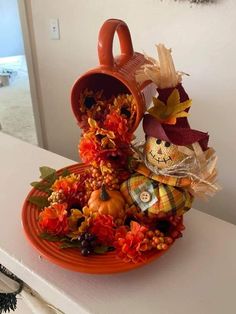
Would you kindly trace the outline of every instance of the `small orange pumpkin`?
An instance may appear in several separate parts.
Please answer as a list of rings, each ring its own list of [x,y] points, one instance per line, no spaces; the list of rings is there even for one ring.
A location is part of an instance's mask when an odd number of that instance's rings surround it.
[[[93,191],[88,202],[88,207],[90,212],[97,212],[101,214],[110,215],[114,217],[115,219],[124,217],[125,211],[124,209],[125,205],[125,201],[122,195],[119,191],[107,191],[105,187],[105,185],[103,185],[100,189]]]

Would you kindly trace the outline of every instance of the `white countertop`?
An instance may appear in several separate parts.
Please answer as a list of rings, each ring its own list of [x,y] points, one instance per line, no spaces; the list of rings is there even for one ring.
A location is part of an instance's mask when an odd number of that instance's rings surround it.
[[[39,167],[45,165],[58,169],[69,165],[75,162],[21,141],[0,132],[0,262],[8,268],[56,306],[67,314],[91,313],[96,314],[116,314],[120,313],[155,314],[232,314],[236,312],[236,248],[235,244],[236,236],[236,226],[223,221],[193,209],[185,215],[186,230],[182,239],[178,240],[172,248],[161,258],[146,266],[131,272],[113,275],[86,275],[65,270],[39,257],[39,255],[26,239],[21,224],[21,210],[23,202],[31,187],[28,184],[39,177]]]

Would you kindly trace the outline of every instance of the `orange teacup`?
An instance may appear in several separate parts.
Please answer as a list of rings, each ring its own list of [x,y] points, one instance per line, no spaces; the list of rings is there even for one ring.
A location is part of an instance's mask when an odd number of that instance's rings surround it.
[[[135,74],[137,69],[146,62],[146,61],[142,53],[134,52],[130,33],[127,24],[121,20],[115,19],[108,19],[102,26],[99,33],[98,44],[98,55],[100,64],[98,67],[87,72],[76,81],[72,89],[71,96],[72,109],[78,121],[81,122],[81,114],[79,109],[80,103],[79,101],[81,93],[87,88],[94,91],[103,90],[106,97],[109,98],[113,95],[115,96],[122,93],[132,94],[136,102],[137,106],[136,118],[130,131],[134,131],[138,127],[139,123],[142,118],[146,108],[146,102],[149,101],[144,96],[145,90],[150,83],[150,81],[146,81],[141,85],[135,80]],[[115,32],[117,32],[119,40],[121,53],[120,55],[114,58],[112,50]]]

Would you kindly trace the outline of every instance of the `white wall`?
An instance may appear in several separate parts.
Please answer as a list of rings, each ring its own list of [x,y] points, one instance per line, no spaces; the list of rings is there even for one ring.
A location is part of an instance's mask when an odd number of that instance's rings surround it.
[[[24,51],[22,35],[19,17],[17,0],[0,0],[0,57],[6,57],[10,56],[23,55]]]
[[[48,149],[70,158],[77,159],[77,145],[80,133],[70,108],[70,90],[74,80],[84,72],[97,64],[97,57],[96,48],[98,31],[104,20],[113,17],[125,20],[129,26],[132,35],[134,47],[138,51],[144,51],[155,56],[154,44],[162,42],[173,49],[173,54],[177,68],[192,75],[184,79],[184,85],[193,101],[190,120],[193,128],[209,132],[211,136],[211,145],[216,148],[219,158],[219,179],[223,190],[207,203],[196,203],[195,207],[232,222],[236,223],[235,165],[236,145],[235,141],[236,127],[235,118],[236,112],[235,105],[236,91],[235,87],[236,71],[235,61],[236,43],[234,34],[236,27],[236,2],[232,0],[217,0],[218,4],[206,5],[191,5],[187,2],[150,0],[79,0],[31,0],[38,65],[42,103],[41,111],[44,127],[43,131]],[[51,17],[60,18],[61,40],[56,41],[49,40],[48,22]]]

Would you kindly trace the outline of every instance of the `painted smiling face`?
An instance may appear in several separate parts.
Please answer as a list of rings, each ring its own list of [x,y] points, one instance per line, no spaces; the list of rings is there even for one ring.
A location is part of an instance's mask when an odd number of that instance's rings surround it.
[[[178,146],[168,142],[152,137],[147,137],[145,148],[145,152],[146,156],[148,162],[160,169],[163,169],[172,166],[180,161],[186,157],[183,153],[178,150]]]

